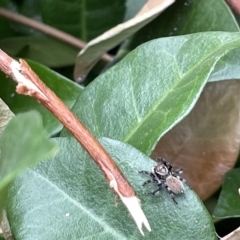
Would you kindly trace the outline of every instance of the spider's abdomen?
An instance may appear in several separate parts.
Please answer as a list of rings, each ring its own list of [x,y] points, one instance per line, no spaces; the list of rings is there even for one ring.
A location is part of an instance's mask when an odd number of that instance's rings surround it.
[[[166,183],[169,188],[172,192],[176,194],[180,194],[184,193],[184,187],[182,182],[177,178],[173,176],[168,176],[166,179]]]

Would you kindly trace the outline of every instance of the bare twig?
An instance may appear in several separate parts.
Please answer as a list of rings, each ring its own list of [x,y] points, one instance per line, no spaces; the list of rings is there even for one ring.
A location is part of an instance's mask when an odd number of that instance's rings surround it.
[[[37,21],[26,17],[22,15],[12,12],[6,9],[0,7],[0,16],[15,22],[28,26],[32,28],[40,31],[50,36],[60,40],[80,49],[84,48],[86,45],[86,43],[82,41],[77,38],[70,35],[64,32]],[[106,62],[109,62],[113,60],[113,57],[108,54],[103,54],[105,55],[102,55],[101,59]]]
[[[143,234],[142,227],[142,223],[150,232],[151,230],[149,224],[140,206],[140,203],[133,189],[120,170],[110,156],[101,145],[93,136],[81,122],[64,104],[39,78],[25,61],[20,59],[20,64],[5,53],[0,50],[0,69],[18,83],[16,90],[18,93],[30,96],[34,98],[50,111],[72,134],[85,149],[103,172],[110,185],[119,196],[133,217],[141,233]]]

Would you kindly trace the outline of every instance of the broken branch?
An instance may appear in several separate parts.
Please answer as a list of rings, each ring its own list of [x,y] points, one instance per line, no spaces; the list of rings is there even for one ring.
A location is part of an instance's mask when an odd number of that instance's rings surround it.
[[[110,185],[119,196],[128,209],[135,221],[140,231],[144,236],[142,229],[142,223],[151,232],[151,229],[147,220],[140,206],[140,202],[131,186],[111,157],[77,117],[73,114],[55,94],[45,85],[33,71],[25,60],[20,59],[20,63],[9,56],[0,49],[0,69],[18,83],[15,91],[20,94],[27,95],[34,98],[50,111],[72,134],[88,153],[99,167],[104,174]]]

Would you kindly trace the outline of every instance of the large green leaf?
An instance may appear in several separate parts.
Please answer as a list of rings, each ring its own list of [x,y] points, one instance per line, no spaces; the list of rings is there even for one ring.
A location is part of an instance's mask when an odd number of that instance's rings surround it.
[[[87,1],[83,0],[68,1],[62,0],[41,0],[42,17],[43,21],[48,24],[71,34],[85,41],[88,41],[93,38],[101,34],[107,30],[121,22],[124,16],[125,10],[125,0],[106,0],[102,1],[90,0]]]
[[[236,217],[240,217],[240,198],[239,194],[240,194],[239,190],[240,186],[240,177],[239,179],[240,173],[240,169],[238,168],[230,171],[225,175],[222,189],[216,208],[214,209],[213,216],[217,218],[225,218]]]
[[[58,120],[47,110],[42,106],[35,100],[27,96],[19,95],[15,93],[16,83],[9,79],[0,71],[0,96],[9,107],[15,114],[33,109],[37,109],[41,113],[43,117],[43,122],[45,127],[50,135],[55,134],[61,130],[62,126]],[[58,95],[69,108],[71,108],[81,93],[83,88],[66,78],[42,65],[32,61],[28,61],[31,67],[46,84],[46,85]]]
[[[0,140],[0,192],[1,190],[0,199],[0,211],[5,196],[2,191],[3,189],[5,193],[7,185],[20,173],[20,172],[42,160],[48,158],[52,156],[56,153],[57,148],[55,144],[47,138],[47,134],[42,124],[41,117],[38,112],[31,112],[27,113],[18,115],[11,120],[1,135]]]
[[[156,38],[168,36],[174,36],[207,31],[223,31],[234,32],[239,31],[239,27],[234,16],[227,5],[224,0],[217,0],[219,1],[211,0],[207,1],[203,0],[178,0],[161,15],[141,30],[132,38],[127,46],[128,49],[132,49],[145,42]],[[214,81],[240,78],[240,71],[238,66],[240,65],[240,48],[230,53],[219,61],[216,67],[210,77],[208,81]]]
[[[142,237],[126,209],[120,201],[116,207],[114,200],[114,196],[101,172],[95,164],[81,148],[74,139],[62,138],[54,140],[60,145],[61,151],[54,159],[44,162],[23,174],[12,185],[8,200],[8,214],[13,233],[18,240],[51,239],[110,239],[138,239]],[[145,231],[146,239],[159,239],[159,236],[164,236],[164,239],[198,239],[213,240],[215,235],[211,218],[202,204],[192,190],[185,186],[185,193],[181,196],[176,196],[177,205],[173,201],[165,189],[154,197],[147,193],[156,187],[152,185],[146,188],[141,186],[147,178],[137,172],[141,170],[151,170],[154,162],[132,147],[123,143],[103,138],[102,143],[112,156],[133,186],[141,200],[142,206],[152,229],[150,233]]]
[[[39,62],[49,67],[60,67],[74,64],[78,51],[79,50],[60,41],[55,40],[51,38],[41,37],[15,37],[13,38],[6,38],[0,41],[0,48],[7,53],[13,57],[17,57],[26,58]]]
[[[217,63],[215,68],[211,75],[210,74],[209,81],[215,82],[213,81],[226,80],[240,79],[240,67],[239,69],[240,61],[240,57],[239,59],[240,53],[240,49],[238,48],[239,49],[235,49],[231,52],[225,56]]]
[[[211,0],[206,1],[204,0],[178,0],[158,17],[149,24],[140,30],[131,40],[131,42],[128,47],[132,49],[145,42],[156,38],[170,36],[175,36],[188,34],[193,33],[209,31],[223,31],[234,32],[239,30],[238,25],[233,15],[226,4],[224,0],[217,0],[219,1]]]
[[[32,19],[39,21],[41,21],[41,0],[25,0],[23,1],[16,1],[17,7],[16,11],[20,14]],[[23,35],[40,36],[44,36],[44,33],[24,25],[16,22],[12,22],[11,26],[17,31],[21,33]]]
[[[6,19],[0,18],[0,40],[3,40],[1,39],[12,37],[16,35],[12,29],[11,30],[10,24]]]
[[[73,109],[79,117],[96,136],[103,136],[127,142],[144,152],[149,154],[155,146],[160,137],[186,116],[195,104],[217,61],[225,54],[231,50],[240,46],[240,33],[210,32],[212,33],[202,33],[176,37],[164,38],[151,41],[142,45],[130,53],[120,62],[100,76],[91,84],[87,86],[75,105]]]
[[[13,12],[18,13],[32,19],[39,21],[41,21],[41,7],[40,9],[41,4],[41,0],[25,0],[21,1],[9,0],[1,0],[0,3],[1,7],[2,6],[6,9]],[[15,35],[21,36],[25,35],[38,36],[44,36],[44,33],[41,32],[23,24],[18,23],[18,21],[12,21],[8,19],[6,20],[8,24],[11,29],[11,30],[15,32]],[[2,4],[1,2],[5,2],[5,4]],[[2,36],[2,31],[1,34]]]

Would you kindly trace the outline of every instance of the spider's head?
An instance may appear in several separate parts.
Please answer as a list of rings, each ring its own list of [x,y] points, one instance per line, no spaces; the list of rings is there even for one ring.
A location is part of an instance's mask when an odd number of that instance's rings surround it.
[[[167,176],[169,173],[169,171],[167,167],[162,163],[158,163],[153,169],[154,173],[156,173],[158,175],[163,176]]]

